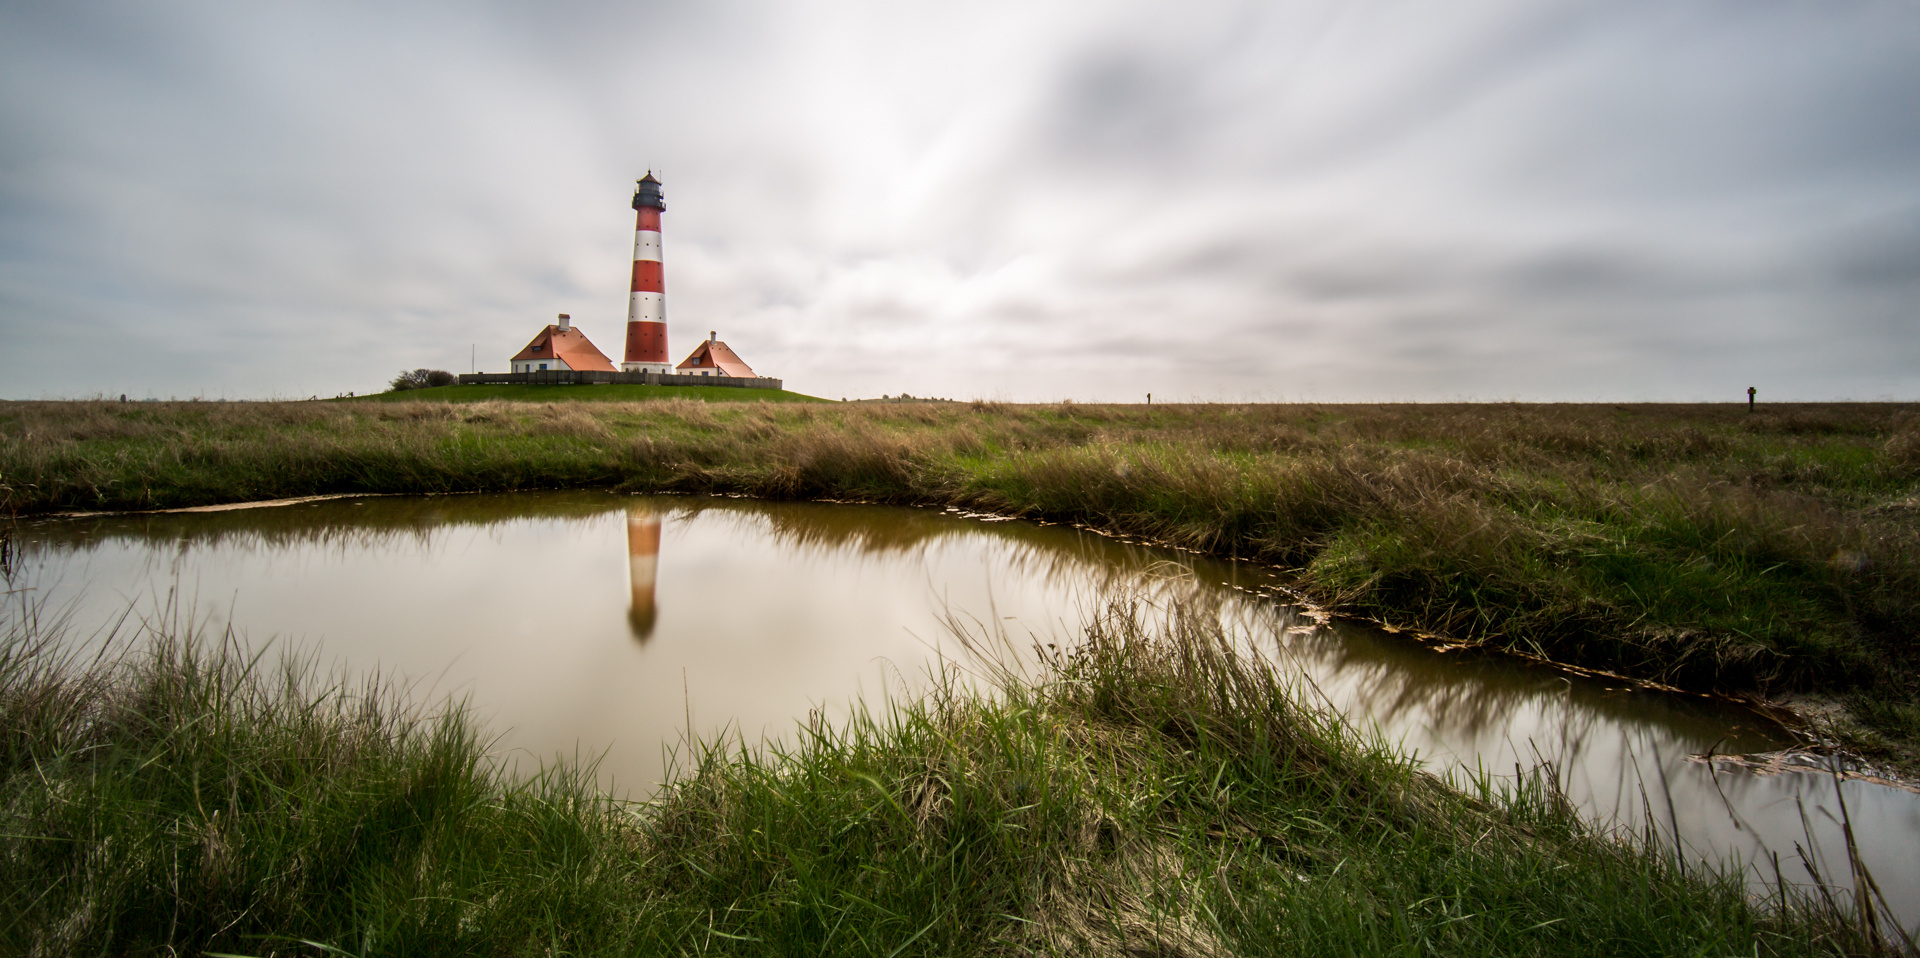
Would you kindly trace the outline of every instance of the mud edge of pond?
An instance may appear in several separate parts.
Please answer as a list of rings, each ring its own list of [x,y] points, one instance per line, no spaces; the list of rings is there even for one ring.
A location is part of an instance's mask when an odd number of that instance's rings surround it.
[[[401,493],[337,493],[268,500],[260,500],[163,509],[139,510],[76,511],[41,514],[30,518],[88,518],[143,515],[209,513],[280,507],[351,498],[370,498],[406,495]]]

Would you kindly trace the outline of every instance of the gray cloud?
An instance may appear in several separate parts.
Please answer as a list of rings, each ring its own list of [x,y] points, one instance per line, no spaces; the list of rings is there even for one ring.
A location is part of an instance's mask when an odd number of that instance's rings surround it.
[[[1387,3],[1081,3],[968,7],[732,1],[715,3],[171,5],[18,3],[0,10],[0,335],[11,349],[6,394],[301,395],[373,388],[402,366],[496,367],[555,312],[568,311],[607,350],[620,343],[631,236],[630,181],[651,166],[666,179],[669,316],[677,344],[716,328],[758,367],[820,395],[929,394],[1015,398],[1419,398],[1725,399],[1752,383],[1778,398],[1911,396],[1920,391],[1920,105],[1920,11],[1905,4],[1477,2],[1430,9]]]

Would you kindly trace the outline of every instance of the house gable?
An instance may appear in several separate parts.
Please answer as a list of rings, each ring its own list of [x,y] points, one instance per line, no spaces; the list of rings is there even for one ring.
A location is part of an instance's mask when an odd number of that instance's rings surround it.
[[[577,327],[562,328],[550,323],[520,351],[511,358],[510,363],[512,372],[548,370],[615,371],[615,367],[609,359],[595,347]]]
[[[696,375],[711,375],[741,378],[754,378],[758,375],[724,343],[713,339],[704,341],[675,369],[678,373]]]

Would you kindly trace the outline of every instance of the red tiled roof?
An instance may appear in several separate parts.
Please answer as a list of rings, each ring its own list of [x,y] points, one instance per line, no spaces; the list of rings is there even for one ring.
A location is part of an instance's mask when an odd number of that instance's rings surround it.
[[[683,371],[691,370],[696,373],[702,370],[711,370],[722,375],[744,378],[753,378],[758,375],[722,341],[705,340],[676,368]]]
[[[609,358],[598,350],[576,326],[563,331],[555,324],[550,324],[509,361],[532,361],[560,359],[572,370],[617,371]]]

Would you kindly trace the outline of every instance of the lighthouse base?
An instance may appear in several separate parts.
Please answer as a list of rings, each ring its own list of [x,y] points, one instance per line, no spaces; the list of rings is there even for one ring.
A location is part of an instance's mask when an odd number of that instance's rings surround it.
[[[668,364],[660,363],[623,362],[620,367],[622,372],[639,373],[672,374],[673,370]]]

